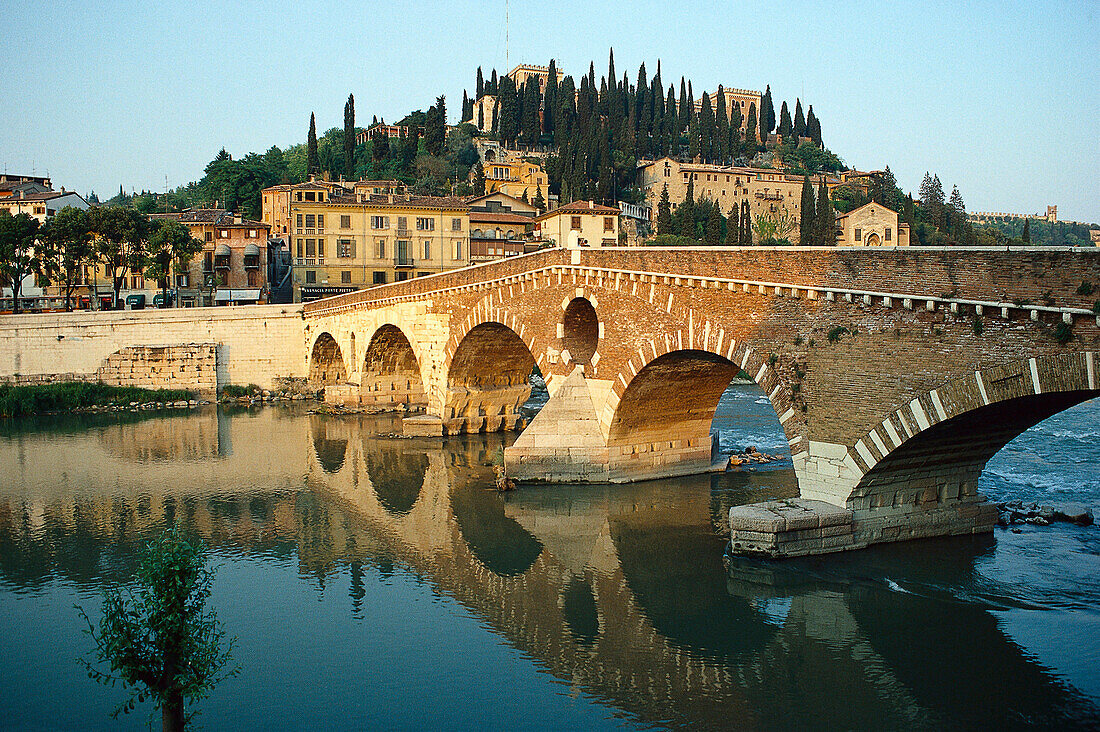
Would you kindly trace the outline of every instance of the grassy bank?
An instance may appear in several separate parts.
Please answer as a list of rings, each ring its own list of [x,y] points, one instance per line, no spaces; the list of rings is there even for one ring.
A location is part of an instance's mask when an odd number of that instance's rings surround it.
[[[47,412],[54,412],[106,405],[128,405],[132,402],[168,402],[195,399],[194,391],[175,389],[152,390],[133,387],[108,386],[100,383],[67,382],[51,384],[18,386],[5,384],[0,386],[0,417],[17,417]]]

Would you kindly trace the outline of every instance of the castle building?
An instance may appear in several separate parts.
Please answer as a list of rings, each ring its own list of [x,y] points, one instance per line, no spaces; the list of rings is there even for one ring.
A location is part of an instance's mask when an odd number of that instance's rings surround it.
[[[743,133],[747,128],[750,107],[754,104],[758,115],[760,115],[762,92],[743,89],[720,87],[720,92],[724,96],[727,114],[727,118],[732,118],[732,111],[735,106],[741,111],[741,129]],[[711,103],[712,111],[717,112],[717,100],[719,91],[708,93]],[[702,94],[694,102],[694,108],[696,115],[702,111]]]

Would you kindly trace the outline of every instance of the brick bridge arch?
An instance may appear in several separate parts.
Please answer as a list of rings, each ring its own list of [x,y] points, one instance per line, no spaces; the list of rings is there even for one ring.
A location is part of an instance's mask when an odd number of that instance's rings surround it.
[[[922,474],[916,461],[934,440],[960,440],[965,424],[993,436],[981,415],[1008,423],[992,404],[1038,416],[1085,396],[1051,396],[1095,389],[1094,354],[1100,344],[1100,324],[1080,284],[1098,279],[1100,251],[1076,249],[891,248],[638,248],[545,251],[368,290],[306,305],[306,327],[341,333],[396,317],[418,357],[428,398],[421,435],[518,427],[515,409],[526,396],[526,370],[533,360],[545,376],[551,399],[505,454],[514,477],[580,481],[633,480],[696,472],[710,467],[709,417],[732,372],[743,368],[760,384],[771,402],[790,446],[801,495],[853,510],[865,519],[912,512],[925,503],[959,513],[969,504],[972,480],[955,478],[936,486],[937,502],[931,502],[933,476]],[[996,396],[1014,380],[1043,389],[1011,398]],[[569,312],[579,297],[593,306]]]

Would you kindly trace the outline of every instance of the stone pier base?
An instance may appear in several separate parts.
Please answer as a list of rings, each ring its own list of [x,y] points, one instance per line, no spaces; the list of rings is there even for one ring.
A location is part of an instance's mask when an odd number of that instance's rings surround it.
[[[735,555],[760,556],[779,558],[821,554],[867,547],[872,544],[942,536],[988,533],[992,531],[998,515],[996,507],[981,496],[973,497],[928,509],[911,506],[901,506],[882,509],[854,511],[817,500],[791,499],[731,507],[729,517],[731,533],[730,552]]]

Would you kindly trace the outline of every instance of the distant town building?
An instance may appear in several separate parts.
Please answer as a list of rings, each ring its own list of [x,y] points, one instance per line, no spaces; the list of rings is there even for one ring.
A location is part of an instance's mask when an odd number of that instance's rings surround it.
[[[872,202],[837,217],[837,227],[839,231],[837,242],[837,246],[910,246],[910,233],[908,224],[899,221],[898,213],[878,203]]]
[[[410,135],[413,130],[413,126],[401,125],[387,125],[384,123],[376,123],[368,128],[357,133],[356,138],[356,144],[363,144],[380,136],[385,136],[389,138],[404,138]],[[418,135],[422,133],[422,127],[416,126],[415,131]]]
[[[694,200],[707,199],[717,202],[723,215],[740,210],[741,202],[748,199],[753,220],[759,214],[780,214],[784,212],[794,218],[796,226],[791,236],[797,240],[803,177],[787,173],[782,170],[692,163],[682,163],[667,156],[655,161],[640,161],[637,168],[638,184],[645,196],[645,203],[654,217],[665,185],[667,185],[673,211],[685,200],[689,179],[693,185]],[[865,188],[871,174],[811,175],[811,181],[815,188],[824,182],[831,189],[847,184]]]
[[[967,214],[967,219],[973,223],[982,223],[984,224],[1002,222],[1013,220],[1035,219],[1042,220],[1052,223],[1058,222],[1057,209],[1057,205],[1047,205],[1045,214],[1041,213],[1027,214],[996,212],[972,212]]]
[[[592,247],[607,247],[618,246],[619,230],[619,209],[605,206],[588,201],[575,201],[543,214],[536,219],[535,232],[536,236],[563,248]]]
[[[310,184],[300,184],[287,191],[264,190],[264,194],[288,193],[288,239],[294,264],[293,275],[295,301],[306,301],[464,266],[469,263],[469,207],[464,198],[410,195],[397,181],[366,181],[332,184],[315,181]]]
[[[52,183],[50,177],[40,176],[29,176],[5,173],[0,173],[0,200],[9,197],[17,196],[19,193],[28,194],[52,191]]]
[[[534,78],[538,80],[540,93],[544,93],[549,79],[549,67],[545,66],[526,64],[520,64],[513,68],[507,75],[514,82],[517,89],[523,87],[529,79]],[[564,72],[560,69],[556,69],[556,81],[559,85],[564,77]]]
[[[470,208],[470,261],[474,263],[514,256],[537,249],[540,243],[532,237],[538,209],[522,200],[498,191],[466,200]]]
[[[526,195],[528,202],[533,201],[540,192],[544,202],[549,199],[549,186],[548,177],[540,165],[517,157],[513,157],[509,160],[483,163],[487,193],[500,191],[516,198],[522,198]]]
[[[63,189],[59,191],[26,192],[23,188],[14,195],[0,198],[0,210],[6,210],[13,216],[21,213],[25,213],[43,223],[65,207],[72,207],[82,209],[89,209],[89,203],[77,193]]]

